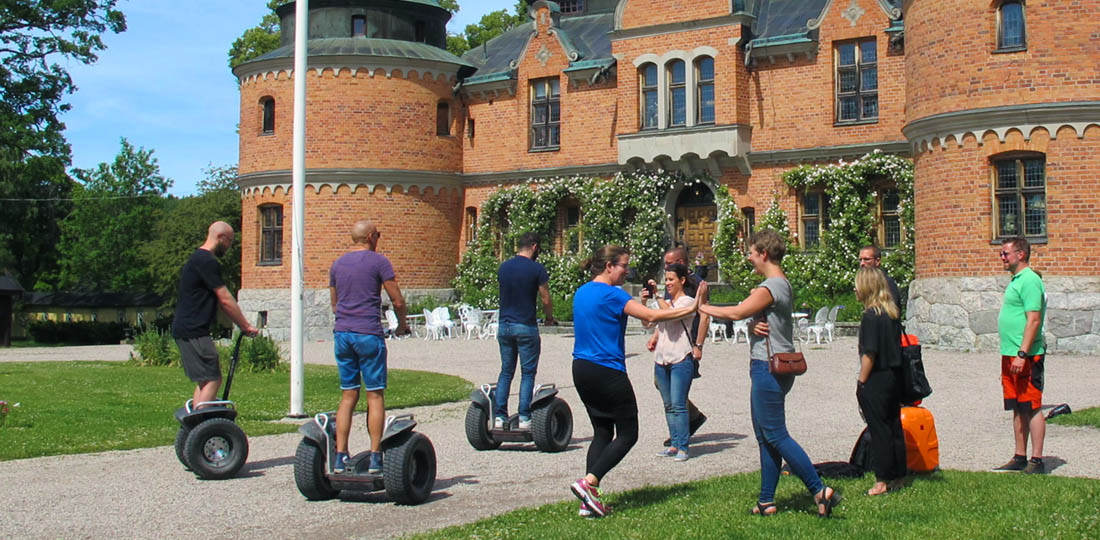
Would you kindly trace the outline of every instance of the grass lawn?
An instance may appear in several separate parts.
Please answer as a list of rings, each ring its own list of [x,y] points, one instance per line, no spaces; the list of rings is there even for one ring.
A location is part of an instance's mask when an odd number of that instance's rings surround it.
[[[0,363],[0,399],[22,405],[11,412],[0,432],[0,460],[171,445],[179,426],[172,415],[192,394],[194,387],[179,367],[140,367],[116,362],[42,362],[38,363]],[[289,373],[238,373],[234,377],[231,398],[237,402],[240,413],[237,420],[249,437],[297,431],[298,424],[269,422],[282,418],[289,409]],[[386,397],[387,407],[396,408],[452,402],[467,398],[473,384],[458,377],[418,371],[390,370]],[[335,366],[305,365],[305,411],[309,414],[335,409],[339,400],[339,381]],[[361,398],[358,409],[365,410],[366,400]]]
[[[1100,407],[1094,407],[1074,411],[1070,414],[1059,415],[1049,421],[1049,423],[1067,426],[1083,426],[1096,428],[1100,429]]]
[[[812,500],[796,477],[783,477],[776,499],[781,513],[768,519],[748,515],[759,488],[759,473],[747,473],[667,487],[651,487],[608,495],[613,514],[600,520],[577,517],[578,500],[523,509],[467,525],[452,527],[413,538],[607,538],[656,539],[675,538],[708,539],[747,538],[806,539],[829,538],[870,539],[915,539],[1100,538],[1100,481],[1088,479],[949,471],[916,477],[906,489],[873,498],[864,494],[872,482],[872,474],[858,480],[829,481],[846,496],[830,520],[817,519]]]

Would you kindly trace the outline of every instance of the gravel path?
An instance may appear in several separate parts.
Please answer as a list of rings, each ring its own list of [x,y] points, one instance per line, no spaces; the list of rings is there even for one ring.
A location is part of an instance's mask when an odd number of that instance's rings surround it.
[[[439,460],[435,491],[427,503],[413,507],[394,506],[383,494],[347,495],[341,500],[311,503],[298,494],[292,478],[292,457],[300,437],[292,434],[251,438],[250,461],[238,479],[202,482],[182,469],[169,447],[0,462],[0,538],[154,538],[192,536],[226,538],[387,537],[472,521],[522,507],[573,499],[567,485],[581,474],[591,429],[570,379],[571,336],[544,336],[539,382],[556,382],[575,413],[574,445],[561,454],[542,454],[529,445],[506,445],[497,451],[477,452],[466,442],[462,425],[467,403],[409,409],[420,421],[418,429],[432,439]],[[747,345],[711,344],[691,396],[710,418],[693,442],[691,460],[683,464],[652,456],[667,433],[659,395],[652,385],[652,363],[641,336],[627,336],[628,365],[640,405],[642,436],[634,451],[605,478],[604,486],[612,492],[649,485],[666,484],[758,469],[758,453],[748,413]],[[925,361],[935,393],[925,404],[935,413],[944,469],[985,470],[1009,458],[1012,444],[1009,414],[1001,410],[998,356],[925,350]],[[799,379],[788,398],[788,427],[815,461],[846,460],[862,425],[854,396],[856,362],[852,337],[805,349],[811,370]],[[418,339],[391,343],[390,368],[429,370],[457,375],[477,383],[494,381],[500,364],[495,341],[426,342]],[[1046,399],[1052,404],[1067,402],[1075,409],[1100,405],[1100,370],[1079,367],[1100,365],[1100,357],[1048,358]],[[1095,429],[1049,426],[1046,451],[1055,475],[1100,478],[1100,446]],[[110,346],[102,348],[28,349],[1,352],[0,360],[85,359],[125,356],[125,347]],[[331,364],[331,343],[307,343],[307,360]],[[367,445],[362,419],[357,419],[352,436],[353,452]],[[331,392],[334,407],[338,397],[334,380],[333,388],[307,388],[307,392]],[[739,493],[746,508],[756,493]]]

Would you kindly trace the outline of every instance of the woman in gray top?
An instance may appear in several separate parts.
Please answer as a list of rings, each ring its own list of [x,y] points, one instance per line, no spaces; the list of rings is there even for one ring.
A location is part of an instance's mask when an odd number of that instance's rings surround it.
[[[788,433],[785,422],[785,396],[794,384],[794,375],[774,375],[769,372],[766,340],[770,339],[772,353],[793,352],[792,291],[780,265],[786,249],[786,242],[773,230],[760,230],[751,236],[748,258],[757,273],[766,279],[736,306],[720,307],[700,304],[699,311],[718,318],[738,320],[753,317],[757,323],[750,337],[750,372],[751,386],[750,399],[753,427],[760,451],[762,481],[758,501],[751,513],[766,517],[777,513],[774,498],[782,461],[789,463],[793,472],[803,481],[817,504],[819,516],[828,517],[841,498],[837,491],[824,485],[804,450]]]

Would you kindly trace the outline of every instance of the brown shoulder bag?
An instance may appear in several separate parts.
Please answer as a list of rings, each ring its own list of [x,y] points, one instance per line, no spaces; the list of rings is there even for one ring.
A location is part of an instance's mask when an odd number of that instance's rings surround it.
[[[806,372],[807,366],[805,358],[802,352],[782,353],[772,353],[770,343],[770,334],[766,339],[769,367],[769,371],[774,375],[800,375]]]

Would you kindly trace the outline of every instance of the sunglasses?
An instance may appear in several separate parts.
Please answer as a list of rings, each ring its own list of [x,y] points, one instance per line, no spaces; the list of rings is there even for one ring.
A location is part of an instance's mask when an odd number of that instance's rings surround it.
[[[1007,258],[1010,254],[1014,252],[1019,252],[1023,250],[1015,250],[1011,252],[1007,251],[1001,251],[999,254],[1001,258]]]

